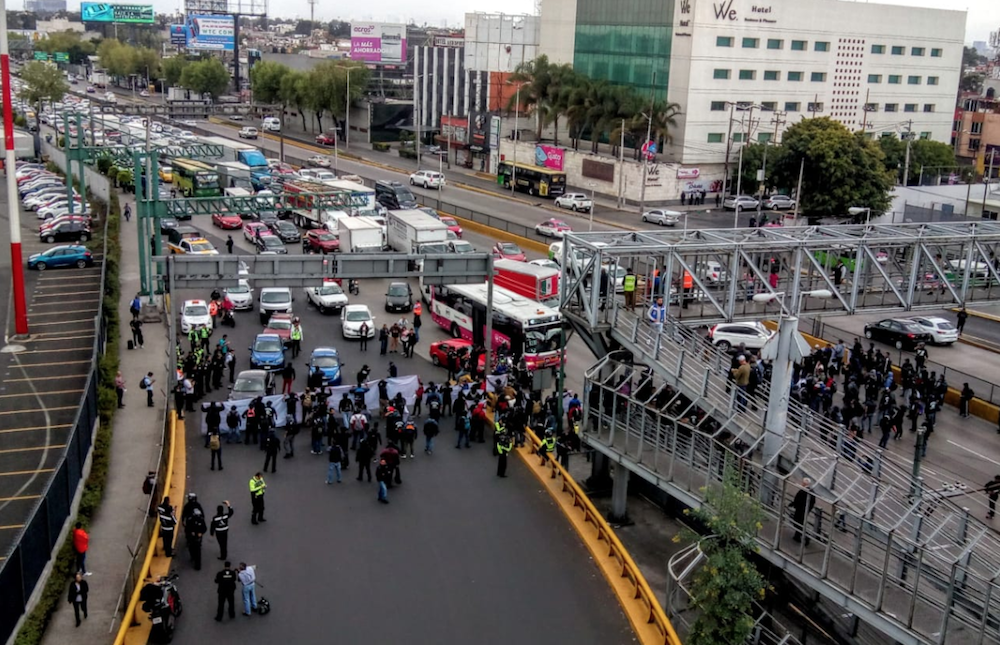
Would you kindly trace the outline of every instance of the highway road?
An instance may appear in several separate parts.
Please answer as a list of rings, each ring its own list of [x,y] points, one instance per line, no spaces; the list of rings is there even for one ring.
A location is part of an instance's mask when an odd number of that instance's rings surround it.
[[[308,433],[299,434],[293,459],[279,459],[276,474],[267,473],[267,523],[252,527],[249,521],[248,479],[263,465],[264,456],[256,446],[223,445],[224,471],[209,471],[209,455],[199,434],[200,415],[188,414],[188,491],[196,492],[210,514],[224,498],[232,501],[236,509],[231,531],[229,558],[258,565],[261,594],[272,602],[272,614],[214,623],[214,573],[221,568],[214,539],[205,537],[204,569],[194,571],[180,537],[181,555],[174,563],[187,610],[178,622],[177,642],[220,645],[245,641],[307,643],[333,638],[350,642],[434,644],[468,642],[502,645],[529,641],[603,645],[633,643],[633,634],[613,595],[580,541],[532,474],[514,459],[507,479],[497,479],[488,444],[456,451],[452,417],[445,418],[433,456],[423,453],[422,439],[413,459],[402,462],[403,485],[392,490],[388,507],[376,503],[376,485],[357,481],[354,461],[342,484],[325,485],[328,458],[310,454]],[[356,341],[342,341],[338,315],[323,315],[308,306],[302,291],[295,290],[294,312],[303,320],[304,349],[295,361],[298,391],[305,382],[309,352],[318,345],[338,348],[348,383],[363,364],[371,366],[373,378],[385,377],[391,360],[402,375],[417,374],[427,383],[445,378],[445,371],[430,364],[427,353],[429,343],[449,336],[426,319],[414,359],[379,355],[377,341],[362,353]],[[261,328],[256,311],[238,312],[236,328],[222,328],[238,356],[238,369],[247,369],[247,348]],[[361,280],[360,293],[350,301],[369,305],[379,326],[402,316],[383,312],[386,279]],[[196,217],[194,223],[220,246],[226,235]],[[574,372],[593,359],[574,349]],[[238,253],[251,253],[240,235],[234,235]],[[183,290],[176,301],[209,294]],[[204,400],[226,399],[227,390]]]

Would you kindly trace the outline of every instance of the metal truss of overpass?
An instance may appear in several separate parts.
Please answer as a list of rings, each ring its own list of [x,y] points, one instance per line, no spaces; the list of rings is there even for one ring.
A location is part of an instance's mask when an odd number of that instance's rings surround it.
[[[754,319],[776,315],[779,309],[788,314],[844,315],[867,311],[905,311],[996,300],[1000,295],[1000,222],[984,221],[964,223],[883,225],[851,225],[741,229],[635,231],[609,231],[567,234],[563,242],[563,310],[592,329],[608,325],[611,308],[601,306],[599,290],[589,291],[589,284],[600,284],[602,268],[633,268],[640,279],[652,283],[657,272],[661,278],[659,294],[669,297],[671,315],[684,322],[712,322]],[[799,298],[802,293],[828,289],[834,296],[828,299]],[[842,283],[838,285],[833,274],[839,260],[846,268]],[[755,294],[774,294],[773,303],[760,303],[749,297]],[[691,285],[687,291],[682,286],[687,275]],[[712,276],[714,269],[721,271],[721,280]]]
[[[703,487],[721,481],[727,466],[738,469],[745,490],[761,501],[768,518],[757,537],[762,557],[898,643],[1000,643],[1000,537],[958,502],[964,492],[924,480],[912,466],[868,445],[846,446],[842,429],[786,395],[790,387],[778,374],[791,371],[789,353],[778,349],[772,391],[765,388],[744,404],[728,379],[729,359],[688,327],[690,322],[774,317],[779,311],[793,329],[797,312],[843,314],[861,310],[902,310],[983,301],[1000,296],[1000,278],[993,260],[1000,238],[1000,225],[986,223],[948,225],[811,227],[756,230],[572,234],[564,240],[563,312],[602,359],[586,375],[584,439],[615,464],[653,483],[687,505],[700,505]],[[646,306],[628,312],[615,297],[604,300],[600,289],[602,266],[612,272],[619,266],[634,268],[653,290],[655,272],[673,278],[658,283],[671,314],[662,327],[649,323]],[[812,478],[817,505],[804,530],[812,545],[793,541],[795,529],[785,510],[804,477]],[[746,279],[713,284],[704,266],[711,261]],[[854,269],[838,286],[827,270],[833,253]],[[752,296],[756,292],[773,301],[770,313]],[[831,292],[824,301],[802,296],[822,289]],[[684,271],[692,275],[687,293],[682,285]]]

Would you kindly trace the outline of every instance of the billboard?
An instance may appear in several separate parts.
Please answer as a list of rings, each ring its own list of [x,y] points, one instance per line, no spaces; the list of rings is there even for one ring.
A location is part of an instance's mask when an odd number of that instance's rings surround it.
[[[535,149],[535,165],[553,170],[560,171],[564,170],[564,150],[559,148],[542,144],[538,144]]]
[[[141,23],[150,24],[154,23],[154,12],[153,5],[99,3],[93,2],[81,2],[81,21],[86,22],[123,23]]]
[[[184,24],[175,24],[169,26],[170,43],[175,46],[184,47],[187,43],[187,33]]]
[[[402,24],[368,22],[360,23],[356,22],[351,24],[351,58],[354,60],[377,63],[402,63],[406,61],[407,48],[406,43],[406,26]]]
[[[235,47],[235,23],[233,15],[192,15],[188,14],[184,25],[187,49],[199,50],[233,51]]]

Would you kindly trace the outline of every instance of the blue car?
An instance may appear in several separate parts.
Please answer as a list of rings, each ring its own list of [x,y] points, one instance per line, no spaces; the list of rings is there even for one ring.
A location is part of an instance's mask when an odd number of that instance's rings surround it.
[[[328,347],[321,347],[313,350],[308,365],[310,374],[315,367],[323,374],[325,386],[337,386],[342,384],[341,364],[339,358],[339,354],[336,349]]]
[[[281,337],[276,334],[258,334],[250,348],[250,369],[277,370],[284,367],[284,345]]]
[[[28,268],[43,271],[49,268],[72,266],[83,268],[93,266],[94,262],[92,254],[86,247],[78,245],[61,245],[49,249],[44,252],[31,255],[27,262]]]

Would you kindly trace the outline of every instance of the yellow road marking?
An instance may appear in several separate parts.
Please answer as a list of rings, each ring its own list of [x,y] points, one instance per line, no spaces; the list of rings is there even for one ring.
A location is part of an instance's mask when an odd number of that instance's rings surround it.
[[[51,472],[55,470],[54,468],[47,468],[41,469],[22,471],[6,472],[0,472],[0,477],[5,476],[17,476],[33,474]]]
[[[27,409],[7,411],[0,411],[0,415],[28,414],[35,413],[43,413],[47,410],[50,411],[73,410],[77,409],[79,406],[59,406],[57,407],[40,408],[32,409]]]
[[[89,360],[81,360],[77,361],[69,361],[50,363],[33,363],[19,364],[19,367],[37,367],[57,365],[82,364],[89,364],[92,362]]]
[[[38,451],[48,449],[58,449],[66,447],[66,444],[60,444],[56,445],[50,445],[37,447],[8,449],[0,450],[0,454],[23,452]]]
[[[4,525],[0,526],[0,530],[14,530],[24,528],[25,524],[18,524],[16,525]]]
[[[40,495],[31,495],[27,496],[22,496],[12,497],[0,498],[0,502],[20,501],[40,498]]]
[[[46,426],[31,426],[7,429],[0,430],[0,434],[44,430],[51,430],[71,427],[73,424],[56,424],[58,425]]]
[[[84,391],[83,387],[78,389],[50,391],[44,391],[33,394],[20,393],[16,394],[6,394],[0,395],[0,398],[24,397],[33,396],[54,395],[63,394],[80,393]]]

